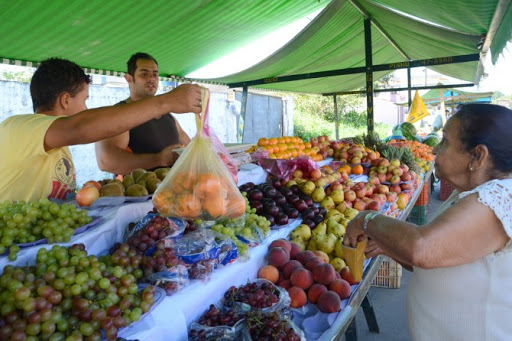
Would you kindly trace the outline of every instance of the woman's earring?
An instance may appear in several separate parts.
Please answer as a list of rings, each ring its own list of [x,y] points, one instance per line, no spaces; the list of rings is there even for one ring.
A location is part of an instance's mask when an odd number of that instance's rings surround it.
[[[473,171],[474,170],[473,167],[469,167],[469,171]]]

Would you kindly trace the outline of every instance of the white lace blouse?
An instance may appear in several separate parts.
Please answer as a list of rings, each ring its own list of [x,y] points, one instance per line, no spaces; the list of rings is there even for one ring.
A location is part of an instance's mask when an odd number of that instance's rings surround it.
[[[500,251],[490,254],[471,263],[457,266],[434,269],[415,268],[408,285],[406,310],[407,309],[409,331],[412,341],[475,340],[481,341],[500,340],[512,340],[512,243],[510,239],[506,246]],[[459,193],[459,199],[473,193],[478,193],[478,201],[492,209],[502,224],[508,236],[512,238],[512,178],[503,180],[492,180],[481,185],[470,191]],[[485,226],[482,226],[482,233],[485,233]]]

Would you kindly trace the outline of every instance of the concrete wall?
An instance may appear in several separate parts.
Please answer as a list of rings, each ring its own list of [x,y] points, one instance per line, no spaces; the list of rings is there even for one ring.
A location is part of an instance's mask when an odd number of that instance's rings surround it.
[[[239,113],[239,106],[233,101],[228,101],[228,93],[233,92],[225,87],[211,86],[209,123],[221,141],[225,143],[237,143],[236,128],[236,118]],[[32,102],[30,95],[29,84],[10,81],[0,81],[0,122],[13,115],[33,113]],[[71,146],[73,158],[77,171],[77,185],[81,186],[85,181],[93,179],[97,180],[112,176],[108,173],[101,172],[97,166],[94,148],[94,144]],[[128,97],[129,91],[127,87],[110,87],[98,85],[91,85],[87,102],[88,108],[94,108],[113,105]],[[196,133],[196,122],[193,114],[176,114],[175,116],[186,133],[192,138]],[[289,132],[289,126],[293,126],[293,116],[289,113],[293,111],[293,103],[286,105],[288,121],[286,125]],[[273,101],[279,98],[273,97]]]

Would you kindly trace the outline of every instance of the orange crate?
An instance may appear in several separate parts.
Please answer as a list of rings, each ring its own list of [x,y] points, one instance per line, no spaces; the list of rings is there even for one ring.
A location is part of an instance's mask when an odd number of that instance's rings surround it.
[[[419,196],[416,202],[415,201],[415,206],[425,206],[428,204],[429,198],[429,184],[430,183],[426,182],[423,187]]]
[[[453,187],[442,179],[441,178],[440,185],[440,200],[444,201],[445,200],[449,197],[454,189]]]

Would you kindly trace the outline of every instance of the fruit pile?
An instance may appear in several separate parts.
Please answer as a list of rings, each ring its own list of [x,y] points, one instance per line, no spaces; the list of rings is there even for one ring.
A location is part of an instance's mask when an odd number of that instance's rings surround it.
[[[314,203],[311,197],[300,192],[297,186],[289,188],[283,185],[281,181],[277,179],[272,179],[271,181],[258,185],[252,183],[248,183],[240,186],[240,190],[247,193],[250,207],[256,210],[256,214],[262,215],[270,222],[270,226],[278,225],[280,226],[288,224],[289,220],[299,218],[308,208],[312,208]]]
[[[47,243],[50,244],[61,242],[68,242],[74,234],[76,228],[90,223],[92,219],[86,210],[79,210],[73,205],[52,203],[46,198],[35,202],[13,201],[5,201],[0,204],[0,254],[2,254],[7,250],[9,250],[8,260],[15,261],[20,248],[17,244],[32,243],[45,238]]]
[[[170,168],[160,168],[153,171],[147,171],[143,169],[134,169],[131,173],[117,179],[96,181],[92,180],[86,182],[82,188],[76,193],[76,202],[81,206],[89,206],[100,197],[117,197],[122,196],[137,197],[146,196],[154,193],[161,182],[169,172]]]
[[[367,164],[380,156],[379,151],[374,151],[361,145],[348,143],[338,142],[331,142],[331,147],[334,151],[333,158],[335,160],[354,165],[362,164]]]
[[[239,303],[244,303],[253,308],[262,309],[271,307],[279,302],[280,294],[279,290],[272,284],[267,282],[257,283],[259,282],[252,282],[239,287],[230,287],[224,295],[224,305],[227,307],[235,307]]]
[[[85,337],[91,340],[100,340],[103,336],[108,340],[115,340],[119,329],[139,320],[143,314],[149,311],[155,300],[155,287],[147,286],[143,291],[139,290],[134,272],[137,266],[132,265],[136,256],[134,252],[118,258],[109,255],[100,257],[88,256],[83,244],[76,244],[68,248],[55,245],[49,250],[42,248],[38,249],[35,266],[21,267],[6,266],[0,279],[2,315],[0,319],[0,340],[46,339],[51,340],[81,340]],[[122,266],[121,261],[125,256],[129,263]]]
[[[313,252],[308,250],[300,251],[299,246],[285,239],[277,239],[270,244],[267,256],[268,265],[262,267],[258,272],[258,277],[267,279],[286,289],[290,297],[292,308],[300,308],[310,302],[318,305],[319,309],[323,312],[331,313],[339,311],[341,307],[341,300],[349,297],[351,293],[350,283],[345,279],[354,280],[350,278],[348,267],[344,266],[340,272],[330,263],[328,255],[320,251]]]
[[[250,336],[252,340],[257,340],[270,341],[277,340],[300,341],[301,337],[294,328],[292,323],[287,319],[283,318],[278,312],[265,313],[256,310],[249,313],[246,319],[246,323]]]

